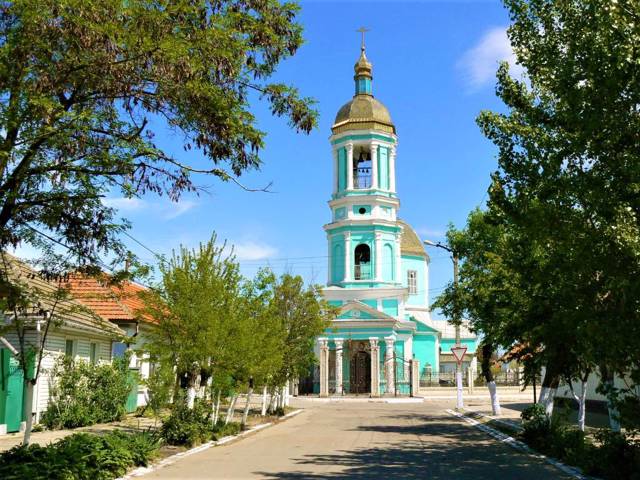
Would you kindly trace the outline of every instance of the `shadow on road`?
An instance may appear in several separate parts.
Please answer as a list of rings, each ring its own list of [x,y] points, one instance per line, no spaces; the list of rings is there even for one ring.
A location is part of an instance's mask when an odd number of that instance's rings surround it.
[[[255,473],[264,477],[274,479],[318,479],[341,478],[404,479],[503,479],[534,480],[550,478],[560,478],[556,470],[536,462],[532,457],[520,454],[462,423],[424,415],[399,415],[391,418],[411,420],[411,425],[382,425],[360,426],[357,430],[383,433],[384,440],[374,448],[342,450],[329,454],[308,455],[293,460],[300,467],[294,471],[269,472],[265,471]]]

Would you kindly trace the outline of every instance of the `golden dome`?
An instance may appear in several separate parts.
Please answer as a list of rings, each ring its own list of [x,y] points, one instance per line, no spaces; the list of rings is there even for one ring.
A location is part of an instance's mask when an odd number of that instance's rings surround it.
[[[336,116],[332,130],[336,133],[338,128],[343,131],[347,128],[340,128],[348,125],[352,128],[378,128],[395,134],[395,127],[392,122],[390,114],[386,107],[380,102],[370,95],[360,94],[341,107]]]
[[[361,49],[361,54],[354,66],[356,87],[356,95],[347,103],[340,108],[336,116],[332,129],[334,134],[353,129],[374,129],[396,134],[395,128],[388,110],[382,103],[375,99],[371,93],[372,69],[372,65],[367,59],[363,45]]]
[[[422,257],[428,260],[430,260],[422,242],[412,227],[402,220],[397,220],[397,224],[403,227],[401,238],[401,255],[409,255]]]

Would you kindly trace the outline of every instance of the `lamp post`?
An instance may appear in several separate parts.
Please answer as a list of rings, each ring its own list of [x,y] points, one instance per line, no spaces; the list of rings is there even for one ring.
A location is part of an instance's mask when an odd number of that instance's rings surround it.
[[[435,242],[428,240],[422,241],[425,245],[443,249],[450,253],[453,263],[453,269],[454,291],[456,300],[457,300],[458,290],[458,253],[450,247],[439,242]],[[457,398],[457,403],[456,408],[461,409],[465,406],[463,405],[462,386],[462,379],[461,362],[456,361],[456,376]],[[456,305],[453,321],[455,329],[455,347],[461,347],[460,330],[460,318],[458,318],[458,310]]]

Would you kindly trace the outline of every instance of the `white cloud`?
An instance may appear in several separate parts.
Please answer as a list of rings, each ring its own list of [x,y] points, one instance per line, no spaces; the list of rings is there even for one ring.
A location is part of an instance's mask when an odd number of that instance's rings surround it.
[[[474,91],[491,84],[495,83],[495,75],[500,61],[507,61],[511,68],[512,75],[519,76],[523,73],[523,68],[516,64],[516,57],[511,47],[506,31],[506,27],[496,27],[486,32],[480,40],[479,43],[464,53],[456,65],[464,72],[465,80],[470,90]]]
[[[143,200],[135,197],[130,198],[122,197],[108,197],[103,200],[103,203],[108,206],[123,211],[136,211],[148,206]]]
[[[237,243],[233,244],[234,253],[239,261],[259,260],[263,260],[271,258],[277,253],[277,249],[267,244],[250,241],[246,241]]]
[[[165,211],[164,218],[168,220],[173,219],[187,212],[193,208],[197,206],[197,202],[189,200],[182,200],[178,202],[172,202],[169,204],[169,208]]]

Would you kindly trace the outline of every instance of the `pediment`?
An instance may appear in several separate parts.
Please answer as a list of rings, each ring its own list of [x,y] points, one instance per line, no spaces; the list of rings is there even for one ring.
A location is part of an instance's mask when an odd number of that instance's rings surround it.
[[[377,319],[386,320],[395,320],[395,318],[388,315],[361,302],[356,300],[352,300],[341,306],[340,310],[338,314],[338,319],[360,320],[358,319],[367,320]]]

